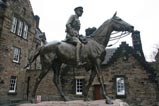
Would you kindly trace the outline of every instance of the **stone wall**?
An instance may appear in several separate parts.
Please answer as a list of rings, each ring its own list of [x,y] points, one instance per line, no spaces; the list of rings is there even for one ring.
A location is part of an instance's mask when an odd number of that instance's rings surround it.
[[[12,0],[8,0],[7,3],[7,8],[5,9],[3,17],[0,17],[0,23],[2,23],[0,26],[1,27],[0,29],[2,29],[0,34],[0,81],[4,82],[0,84],[0,103],[6,101],[10,101],[13,99],[17,99],[21,100],[24,98],[25,88],[25,69],[23,69],[27,62],[28,57],[34,50],[37,43],[38,42],[34,42],[35,35],[36,23],[34,19],[32,18],[34,17],[32,9],[30,5],[30,1],[28,0],[17,0],[19,1]],[[26,39],[24,39],[16,34],[11,32],[12,20],[13,16],[17,16],[20,19],[24,21],[28,24],[29,28],[28,29],[28,38]],[[11,76],[16,76],[17,80],[16,88],[16,92],[14,94],[10,94],[8,93],[10,85],[10,80]],[[18,63],[13,62],[13,47],[17,47],[20,48],[21,53],[20,54],[20,62]]]
[[[108,66],[102,66],[102,71],[104,78],[107,92],[109,97],[113,99],[117,99],[120,97],[117,97],[116,93],[116,89],[115,76],[124,76],[125,78],[126,96],[119,98],[125,101],[132,106],[140,106],[138,105],[147,106],[152,106],[156,104],[157,102],[157,94],[156,83],[151,79],[151,73],[147,72],[147,71],[130,53],[127,61],[123,60],[123,58],[118,58],[115,62]],[[85,84],[87,83],[90,75],[90,72],[88,72],[81,68],[75,71],[74,72],[72,67],[66,67],[61,73],[62,88],[64,92],[70,99],[75,100],[73,99],[79,100],[83,100],[83,96],[82,95],[80,96],[75,94],[75,79],[76,77],[80,77],[84,78],[85,82]],[[45,100],[62,100],[60,97],[58,92],[53,82],[52,83],[53,75],[52,71],[50,71],[45,77],[42,81],[38,88],[37,93],[37,95],[41,95],[44,101]],[[90,99],[94,100],[94,85],[99,85],[99,83],[96,77],[89,91],[89,95]],[[34,75],[36,72],[33,74],[32,70],[28,75]],[[35,81],[36,80],[31,80],[31,82]],[[37,77],[33,76],[31,77],[35,78]]]
[[[113,98],[117,98],[116,95],[115,86],[113,82],[114,82],[114,76],[119,75],[124,75],[126,79],[125,81],[126,89],[126,97],[122,99],[126,101],[130,104],[132,104],[132,106],[136,106],[140,105],[145,106],[152,106],[156,103],[157,99],[157,89],[156,83],[152,80],[150,79],[151,75],[152,74],[148,73],[146,69],[142,66],[141,65],[134,57],[130,55],[127,61],[123,61],[123,59],[122,57],[120,58],[108,67],[107,68],[103,68],[103,73],[106,82],[107,81],[108,81],[107,88],[108,94]]]
[[[54,77],[52,76],[54,75],[52,71],[49,71],[46,75],[42,80],[40,83],[36,92],[36,95],[40,95],[42,96],[42,100],[62,100],[60,97],[60,96],[54,83],[53,80]],[[29,93],[28,98],[29,100],[32,99],[32,93],[35,83],[37,77],[38,79],[38,77],[41,72],[41,70],[28,70],[26,74],[26,80],[25,84],[27,87],[27,78],[30,77],[29,86],[29,91],[28,95]],[[26,95],[27,91],[25,94],[26,99],[27,93]]]

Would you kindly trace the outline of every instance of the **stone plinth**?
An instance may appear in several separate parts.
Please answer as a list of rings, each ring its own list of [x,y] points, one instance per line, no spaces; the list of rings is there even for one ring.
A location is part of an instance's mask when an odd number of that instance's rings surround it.
[[[85,102],[81,100],[69,101],[70,102],[56,101],[47,101],[35,104],[30,104],[32,103],[17,105],[20,106],[130,106],[128,104],[118,99],[114,100],[113,101],[114,104],[105,104],[105,100],[99,100],[93,101]]]

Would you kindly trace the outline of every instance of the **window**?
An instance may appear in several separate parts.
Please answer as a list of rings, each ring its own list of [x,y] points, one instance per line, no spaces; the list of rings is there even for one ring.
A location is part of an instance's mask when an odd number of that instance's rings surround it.
[[[14,47],[13,56],[13,62],[19,63],[20,57],[20,48]]]
[[[18,27],[17,34],[20,36],[22,36],[23,26],[23,22],[20,20],[18,20]]]
[[[26,24],[24,24],[23,37],[25,39],[27,39],[28,25]]]
[[[28,33],[28,24],[27,26],[26,22],[22,21],[22,20],[15,17],[13,17],[12,23],[11,32],[12,32],[18,35],[24,39],[27,39]]]
[[[15,93],[16,89],[16,76],[11,76],[10,83],[9,93]]]
[[[12,25],[11,30],[11,32],[16,33],[17,23],[17,18],[15,17],[13,17]]]
[[[83,79],[76,79],[76,95],[82,95],[83,89]]]
[[[124,77],[117,77],[116,80],[116,90],[117,96],[125,96],[125,84]]]

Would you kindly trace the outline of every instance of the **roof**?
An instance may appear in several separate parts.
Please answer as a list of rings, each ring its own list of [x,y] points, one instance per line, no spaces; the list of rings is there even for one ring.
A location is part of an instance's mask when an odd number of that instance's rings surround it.
[[[122,56],[124,52],[124,55],[131,54],[132,54],[133,57],[138,61],[141,66],[143,66],[146,72],[151,73],[152,77],[151,75],[152,79],[155,79],[155,72],[156,70],[147,62],[146,61],[144,55],[137,54],[139,53],[135,51],[135,49],[127,44],[125,43],[127,42],[122,42],[120,46],[118,48],[110,49],[106,49],[107,54],[106,55],[105,59],[102,65],[102,67],[107,67],[114,63],[116,60],[117,62],[117,59],[121,57],[121,54]]]
[[[103,64],[106,64],[113,55],[115,52],[117,48],[108,48],[110,49],[106,49],[106,53],[105,60],[104,59]]]

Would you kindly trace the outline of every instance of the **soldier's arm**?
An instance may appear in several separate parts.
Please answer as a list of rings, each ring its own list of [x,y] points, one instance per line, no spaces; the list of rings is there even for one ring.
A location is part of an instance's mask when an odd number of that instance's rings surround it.
[[[72,36],[74,36],[75,35],[73,29],[71,25],[75,17],[74,16],[73,14],[69,19],[66,24],[66,32],[70,34]]]

